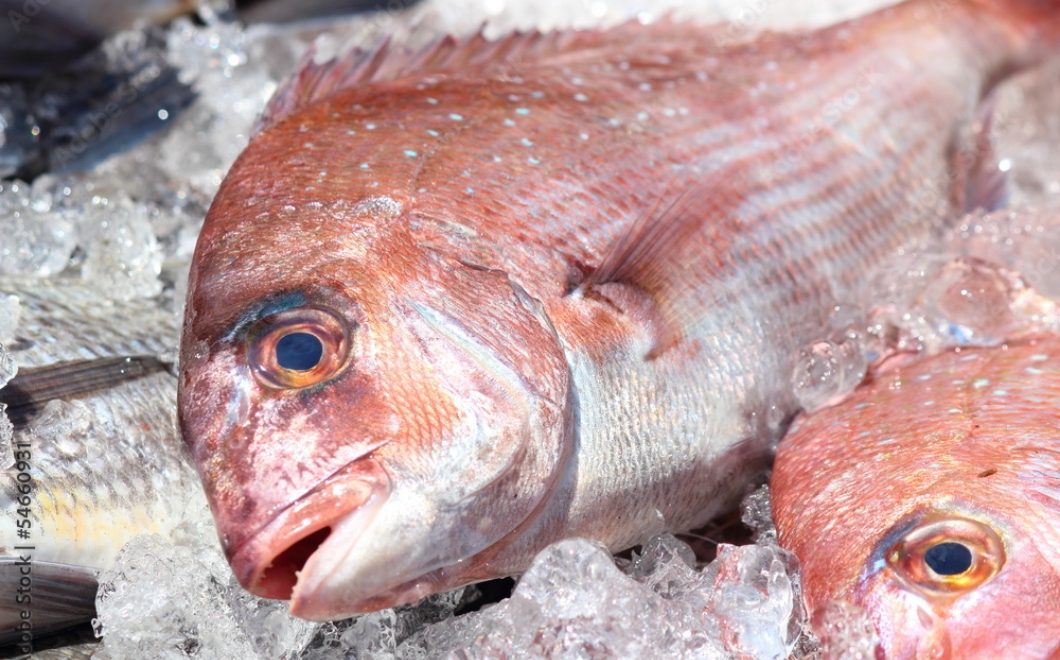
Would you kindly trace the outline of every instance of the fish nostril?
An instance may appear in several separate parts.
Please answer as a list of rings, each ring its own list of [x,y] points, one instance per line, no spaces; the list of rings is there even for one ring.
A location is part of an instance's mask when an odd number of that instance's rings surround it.
[[[329,536],[331,532],[331,527],[325,527],[299,540],[277,555],[262,573],[255,586],[254,593],[264,598],[281,599],[289,599],[297,582],[297,573],[301,571],[311,556]]]

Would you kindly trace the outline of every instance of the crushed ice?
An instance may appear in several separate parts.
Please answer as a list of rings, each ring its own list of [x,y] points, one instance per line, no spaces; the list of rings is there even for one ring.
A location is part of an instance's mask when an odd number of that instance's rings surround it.
[[[175,543],[155,534],[137,537],[124,546],[115,565],[101,575],[96,601],[98,617],[93,624],[97,634],[103,636],[103,643],[93,657],[102,660],[133,658],[173,659],[194,657],[206,660],[294,658],[312,635],[315,625],[295,618],[287,613],[286,603],[256,598],[243,590],[236,581],[216,542],[212,525],[201,529],[189,528]]]

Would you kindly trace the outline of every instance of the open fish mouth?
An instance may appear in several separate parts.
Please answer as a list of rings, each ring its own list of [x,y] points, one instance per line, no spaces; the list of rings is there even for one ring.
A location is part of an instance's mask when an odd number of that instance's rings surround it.
[[[335,474],[283,510],[231,555],[230,562],[235,575],[244,588],[260,597],[275,599],[290,599],[296,597],[307,577],[311,576],[315,585],[328,580],[331,571],[313,567],[321,563],[316,557],[321,554],[345,557],[364,534],[388,498],[390,491],[389,479],[376,459],[360,458]]]

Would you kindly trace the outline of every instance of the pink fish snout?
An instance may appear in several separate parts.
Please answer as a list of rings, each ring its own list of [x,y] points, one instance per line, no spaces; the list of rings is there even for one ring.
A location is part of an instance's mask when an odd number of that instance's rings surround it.
[[[230,563],[237,578],[244,588],[260,597],[275,599],[290,599],[307,564],[337,528],[359,523],[366,524],[389,494],[389,480],[375,459],[363,458],[341,470],[283,510],[231,554]]]

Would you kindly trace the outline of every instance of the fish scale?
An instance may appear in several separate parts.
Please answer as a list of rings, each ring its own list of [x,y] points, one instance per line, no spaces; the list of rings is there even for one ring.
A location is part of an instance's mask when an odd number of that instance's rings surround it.
[[[721,46],[716,29],[668,21],[558,37],[512,36],[511,58],[485,63],[475,53],[506,51],[477,37],[465,48],[447,40],[418,56],[381,49],[325,64],[309,64],[274,101],[214,200],[193,259],[182,348],[181,425],[204,482],[227,554],[241,583],[260,595],[291,598],[294,613],[319,620],[411,601],[436,590],[525,570],[536,551],[561,537],[585,536],[618,551],[664,529],[684,531],[731,507],[798,409],[790,383],[795,352],[821,335],[836,302],[856,298],[869,270],[957,216],[956,187],[969,176],[952,170],[951,157],[995,81],[1044,53],[1059,37],[1051,3],[953,3],[940,12],[928,1],[913,1],[834,28]],[[272,338],[292,331],[318,338],[329,359],[302,373],[287,368]]]

